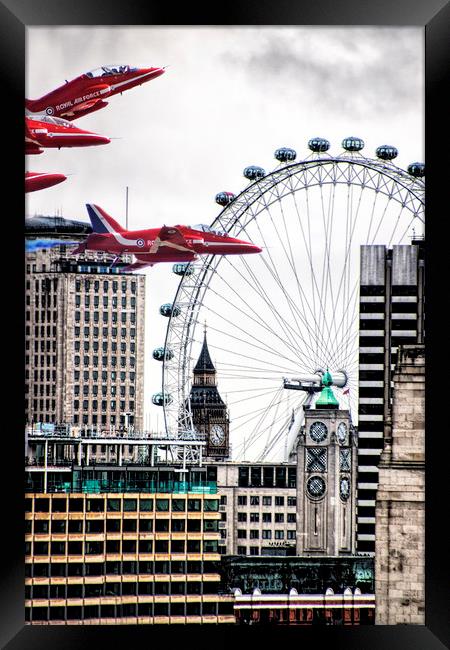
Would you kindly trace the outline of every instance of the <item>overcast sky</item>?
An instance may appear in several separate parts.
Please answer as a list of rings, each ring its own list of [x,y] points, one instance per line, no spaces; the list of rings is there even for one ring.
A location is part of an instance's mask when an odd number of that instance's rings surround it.
[[[309,154],[306,142],[315,135],[331,140],[331,153],[340,153],[342,138],[353,134],[366,142],[365,154],[372,156],[380,144],[392,144],[399,149],[397,164],[405,169],[410,162],[424,159],[424,32],[423,28],[247,27],[230,28],[64,27],[59,28],[27,27],[27,97],[35,99],[80,74],[106,64],[127,64],[141,66],[169,66],[165,74],[146,84],[111,98],[106,108],[76,121],[77,126],[115,139],[108,145],[83,149],[48,150],[39,156],[27,156],[27,170],[72,173],[64,183],[26,196],[26,216],[61,214],[65,217],[88,221],[84,203],[96,202],[120,222],[125,222],[125,187],[129,187],[129,228],[153,227],[165,223],[211,223],[221,210],[214,202],[215,194],[224,189],[238,194],[248,183],[241,173],[248,164],[257,164],[269,171],[277,165],[272,152],[281,145],[296,148],[299,159]],[[148,276],[147,345],[147,366],[152,365],[151,350],[163,341],[164,326],[157,312],[160,303],[172,300],[177,281],[166,264],[145,271]],[[146,367],[146,401],[159,389],[158,376]]]

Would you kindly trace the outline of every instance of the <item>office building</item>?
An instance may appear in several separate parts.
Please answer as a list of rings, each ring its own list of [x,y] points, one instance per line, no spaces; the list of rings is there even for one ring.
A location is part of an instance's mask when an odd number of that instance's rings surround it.
[[[359,369],[358,446],[358,516],[357,547],[360,552],[375,552],[375,502],[378,483],[378,465],[383,446],[385,425],[391,419],[392,389],[392,378],[399,346],[405,344],[423,344],[425,339],[424,295],[425,291],[424,240],[416,240],[410,245],[397,245],[389,249],[382,245],[365,245],[361,248],[360,300]]]
[[[31,251],[26,254],[25,359],[25,419],[28,424],[39,423],[67,424],[102,429],[130,427],[143,430],[143,387],[145,275],[120,273],[118,267],[111,268],[112,256],[101,253],[71,254],[73,247],[61,245],[51,249]]]

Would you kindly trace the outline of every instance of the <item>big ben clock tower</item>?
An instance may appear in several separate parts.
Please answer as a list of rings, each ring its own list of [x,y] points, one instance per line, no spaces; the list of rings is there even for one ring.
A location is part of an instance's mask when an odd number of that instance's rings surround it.
[[[223,401],[218,391],[216,378],[217,372],[212,362],[208,349],[205,326],[203,346],[199,358],[193,371],[193,383],[190,393],[190,399],[193,424],[200,437],[207,442],[206,451],[206,456],[210,458],[225,459],[229,457],[229,420],[226,405]]]

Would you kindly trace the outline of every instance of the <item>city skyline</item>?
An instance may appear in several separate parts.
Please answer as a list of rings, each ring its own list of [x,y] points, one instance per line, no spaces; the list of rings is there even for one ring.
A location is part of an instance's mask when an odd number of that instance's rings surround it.
[[[308,155],[307,141],[314,136],[326,137],[331,143],[331,152],[339,154],[342,138],[353,134],[365,139],[365,153],[372,158],[377,145],[392,144],[400,150],[396,163],[405,169],[410,162],[423,159],[423,38],[420,28],[143,28],[64,28],[28,28],[27,96],[33,98],[86,70],[113,62],[168,66],[164,76],[114,99],[106,109],[77,121],[77,125],[117,139],[101,151],[67,151],[45,152],[39,160],[27,159],[27,169],[73,173],[63,185],[27,196],[27,215],[60,213],[65,217],[86,220],[84,202],[95,201],[120,222],[125,224],[125,187],[129,187],[129,226],[133,228],[169,223],[210,223],[221,210],[214,202],[215,193],[224,190],[239,193],[247,184],[241,173],[248,164],[259,164],[269,171],[277,165],[272,153],[278,146],[293,146],[300,159]],[[167,264],[148,270],[145,394],[147,427],[162,430],[162,412],[150,404],[151,395],[160,389],[160,367],[151,357],[152,350],[163,343],[166,321],[158,313],[159,304],[173,300],[178,280]],[[72,55],[81,42],[85,48]],[[395,60],[396,66],[387,66],[385,62]]]

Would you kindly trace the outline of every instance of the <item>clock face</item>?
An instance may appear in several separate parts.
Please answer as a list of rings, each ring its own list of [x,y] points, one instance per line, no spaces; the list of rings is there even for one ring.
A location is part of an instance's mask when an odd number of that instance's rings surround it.
[[[321,442],[325,440],[327,436],[327,428],[325,424],[318,421],[313,423],[310,427],[309,434],[311,438],[314,442]]]
[[[350,494],[350,483],[348,479],[349,478],[342,478],[340,481],[340,495],[342,499],[346,500],[349,498]]]
[[[325,482],[320,476],[315,476],[308,479],[307,484],[307,489],[308,493],[311,497],[316,498],[322,497],[325,492],[326,487]]]
[[[222,444],[224,442],[225,438],[225,432],[223,428],[219,425],[214,425],[211,427],[210,434],[210,440],[213,445],[218,446]]]
[[[338,425],[337,431],[337,435],[339,442],[343,443],[345,441],[347,430],[346,424],[342,422]]]

